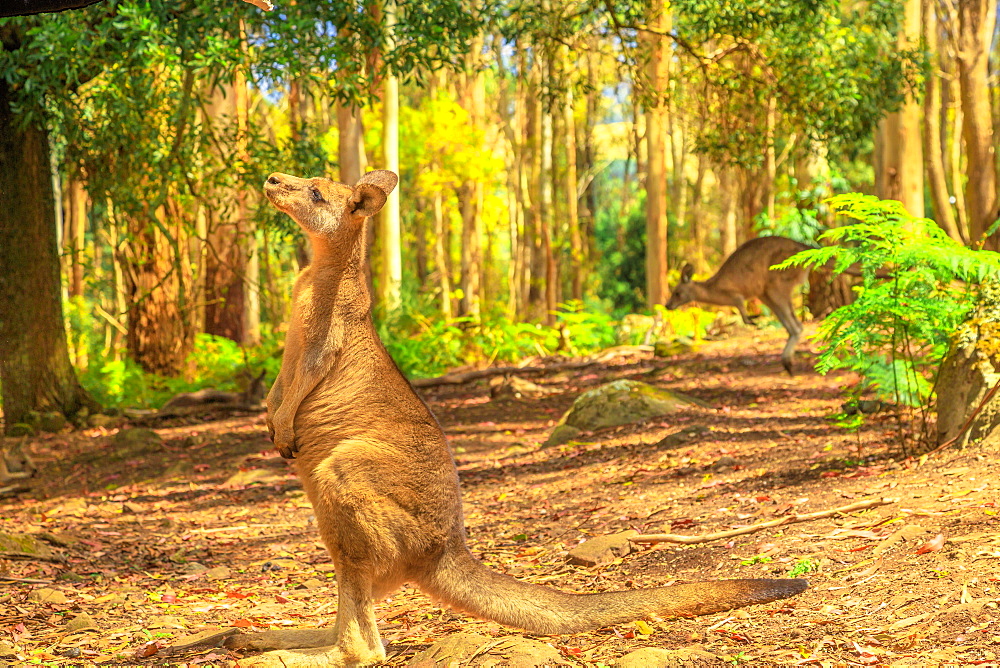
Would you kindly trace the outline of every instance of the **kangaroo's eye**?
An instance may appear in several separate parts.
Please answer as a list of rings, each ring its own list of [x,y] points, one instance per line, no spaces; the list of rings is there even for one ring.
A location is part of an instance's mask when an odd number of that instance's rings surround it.
[[[320,191],[315,187],[310,187],[310,193],[311,199],[315,202],[320,202],[325,201]]]

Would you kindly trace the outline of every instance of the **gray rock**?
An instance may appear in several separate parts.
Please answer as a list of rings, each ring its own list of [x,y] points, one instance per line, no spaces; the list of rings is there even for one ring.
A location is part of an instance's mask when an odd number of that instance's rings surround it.
[[[618,380],[588,391],[578,397],[571,408],[563,416],[559,424],[586,431],[632,423],[645,419],[667,415],[689,406],[708,407],[705,403],[692,397],[662,389],[635,380]]]
[[[50,411],[41,414],[38,424],[38,429],[43,432],[56,433],[60,432],[68,426],[68,421],[63,413],[56,411]]]
[[[444,638],[414,657],[408,665],[412,668],[441,668],[462,665],[496,668],[529,668],[568,665],[555,648],[539,641],[513,636],[496,639],[469,633],[460,633]]]
[[[555,446],[564,444],[577,438],[583,431],[573,426],[563,424],[559,424],[553,430],[543,444],[543,447]]]
[[[659,339],[654,344],[654,356],[662,358],[672,357],[681,354],[687,353],[694,350],[694,343],[689,337],[680,337],[675,339]]]
[[[33,536],[25,534],[14,534],[0,533],[0,552],[20,553],[20,554],[37,556],[43,558],[52,558],[54,555],[53,551],[46,545],[38,540]]]
[[[65,627],[68,632],[73,632],[89,630],[99,630],[96,624],[89,614],[84,612],[75,616],[66,622]]]
[[[122,418],[107,415],[98,413],[87,417],[86,424],[92,428],[111,428],[118,425],[122,422]]]
[[[431,646],[415,655],[408,665],[413,667],[428,668],[439,666],[448,666],[456,663],[460,664],[476,653],[478,649],[491,641],[490,637],[472,633],[458,633],[446,637],[436,642]]]
[[[31,591],[28,596],[29,600],[41,603],[62,605],[69,603],[69,600],[61,591],[49,588],[42,587]]]
[[[35,429],[30,424],[24,423],[15,423],[8,428],[7,436],[12,438],[23,437],[31,437],[35,435]]]
[[[621,533],[596,537],[577,546],[569,551],[569,562],[575,564],[590,567],[610,563],[616,558],[626,555],[635,550],[634,545],[627,538],[638,535],[638,531],[630,530]]]
[[[715,462],[714,467],[717,470],[723,469],[737,464],[737,459],[731,456],[726,455],[721,457]]]
[[[676,650],[667,650],[659,648],[647,647],[633,651],[618,660],[613,664],[619,668],[705,668],[729,665],[723,659],[700,648],[693,647]]]
[[[162,439],[156,431],[146,428],[125,428],[116,433],[112,438],[112,442],[117,449],[138,450],[151,445],[161,445]]]

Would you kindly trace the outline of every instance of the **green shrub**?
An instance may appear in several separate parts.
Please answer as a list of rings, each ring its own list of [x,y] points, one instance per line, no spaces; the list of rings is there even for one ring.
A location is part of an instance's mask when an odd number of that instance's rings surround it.
[[[857,301],[834,311],[820,324],[817,335],[825,345],[817,360],[817,370],[823,373],[836,369],[850,369],[860,374],[881,400],[911,406],[930,406],[937,369],[948,351],[953,334],[968,317],[977,300],[978,287],[984,280],[1000,276],[1000,253],[968,249],[946,235],[934,221],[910,216],[899,202],[854,193],[829,198],[834,210],[858,222],[829,230],[820,237],[833,245],[800,253],[778,266],[805,264],[817,266],[831,262],[836,274],[853,265],[860,267],[863,283],[857,289]],[[889,280],[878,276],[891,269]]]

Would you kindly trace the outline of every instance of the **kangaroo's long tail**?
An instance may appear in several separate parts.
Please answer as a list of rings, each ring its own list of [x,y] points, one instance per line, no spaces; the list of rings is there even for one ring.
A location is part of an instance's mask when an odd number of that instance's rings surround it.
[[[792,596],[805,590],[809,584],[803,579],[750,579],[724,580],[646,589],[588,594],[570,594],[546,587],[527,583],[493,571],[481,563],[464,547],[446,552],[431,580],[421,583],[426,593],[454,608],[481,618],[540,634],[562,634],[579,632],[632,621],[652,615],[667,617],[705,615],[758,603],[764,603]]]

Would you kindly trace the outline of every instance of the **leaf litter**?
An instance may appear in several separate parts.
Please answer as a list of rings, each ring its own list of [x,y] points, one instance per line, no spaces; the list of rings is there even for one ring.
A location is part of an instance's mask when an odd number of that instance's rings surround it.
[[[570,665],[608,664],[641,647],[678,649],[694,645],[736,664],[837,666],[996,665],[1000,660],[1000,547],[995,490],[1000,466],[996,445],[976,445],[915,461],[901,457],[887,417],[877,416],[856,435],[840,431],[825,418],[840,406],[839,388],[853,380],[845,375],[820,377],[804,367],[794,379],[783,375],[777,360],[781,332],[763,329],[705,345],[698,351],[663,360],[634,356],[534,381],[560,391],[540,399],[490,398],[487,382],[422,390],[447,432],[460,470],[471,549],[491,567],[524,580],[577,592],[606,591],[730,577],[807,577],[812,587],[793,599],[697,619],[647,620],[572,636],[542,637]],[[156,426],[164,446],[127,459],[114,458],[110,432],[102,429],[40,437],[30,447],[43,472],[30,495],[0,501],[0,533],[33,536],[53,550],[54,560],[0,557],[0,660],[0,664],[97,665],[232,665],[240,656],[218,647],[226,633],[272,628],[328,626],[336,615],[336,577],[318,537],[312,512],[291,467],[271,450],[259,415],[204,422],[182,417]],[[623,377],[690,394],[716,407],[580,435],[565,446],[541,448],[556,418],[585,390]],[[500,640],[525,634],[439,608],[410,586],[376,605],[380,629],[389,646],[388,665],[406,665],[418,652],[448,635],[467,631]],[[591,537],[624,532],[706,534],[886,496],[895,498],[890,504],[695,545],[642,545],[602,566],[569,565],[566,552]]]

